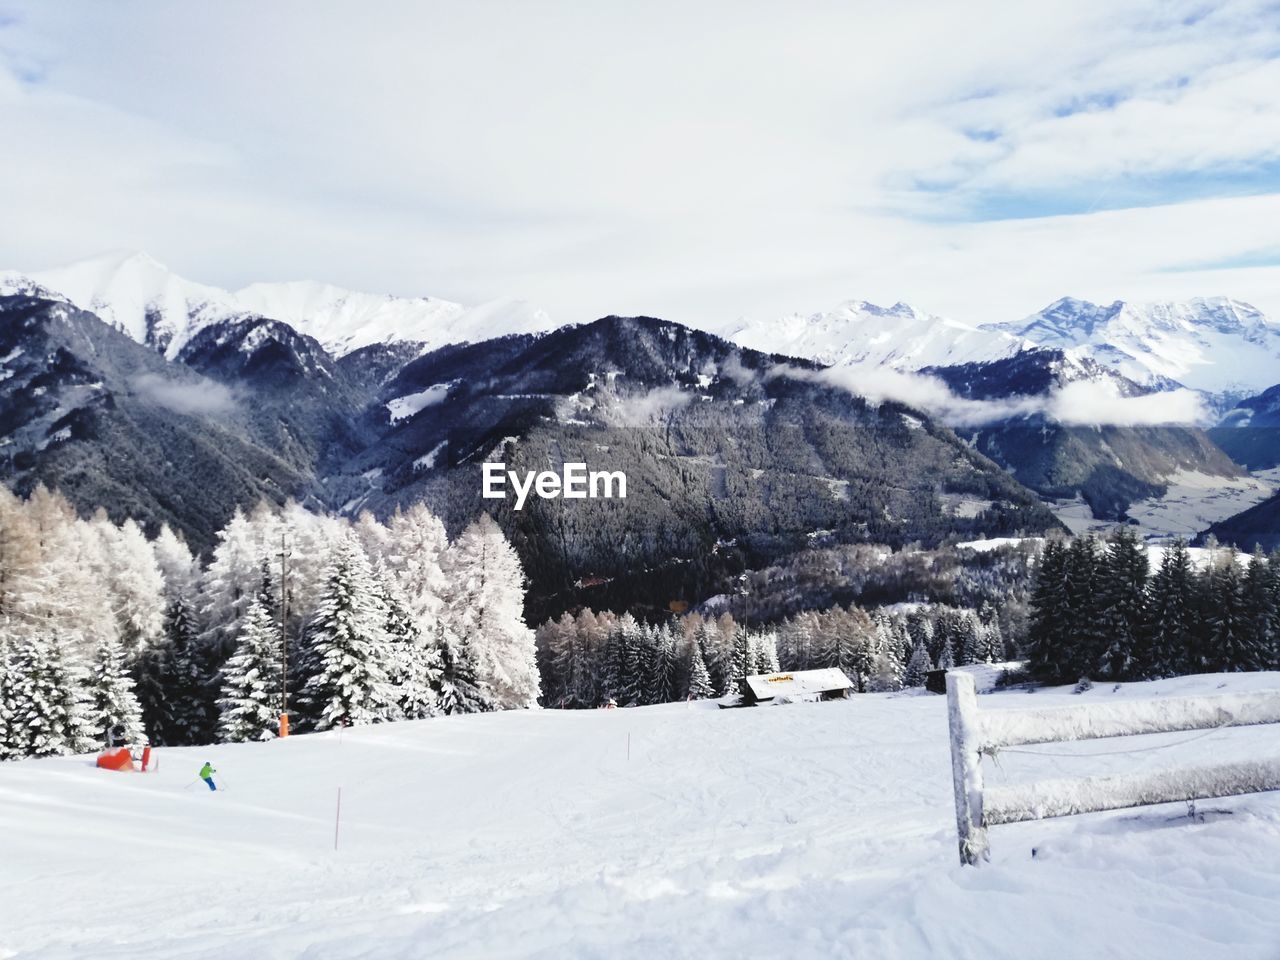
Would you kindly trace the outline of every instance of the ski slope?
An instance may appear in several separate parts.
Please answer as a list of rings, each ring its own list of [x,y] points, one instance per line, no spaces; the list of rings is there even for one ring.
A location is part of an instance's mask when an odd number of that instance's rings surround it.
[[[540,711],[437,719],[248,745],[161,750],[157,775],[98,772],[85,757],[0,764],[0,958],[205,958],[639,958],[757,956],[864,958],[1171,958],[1273,960],[1280,956],[1280,794],[1203,802],[1195,822],[1178,805],[995,828],[990,865],[961,869],[956,856],[944,699],[923,693],[725,711],[703,704],[585,712]],[[1143,769],[1280,752],[1280,729],[1256,728],[1043,747],[1075,758],[1009,755],[986,765],[988,783]],[[983,709],[1280,687],[1280,673],[1196,677],[1088,691],[1003,692],[979,698]],[[214,794],[191,778],[206,758],[221,771],[226,789]],[[1077,755],[1164,743],[1169,749],[1081,758]],[[336,852],[333,821],[341,785],[342,816]]]

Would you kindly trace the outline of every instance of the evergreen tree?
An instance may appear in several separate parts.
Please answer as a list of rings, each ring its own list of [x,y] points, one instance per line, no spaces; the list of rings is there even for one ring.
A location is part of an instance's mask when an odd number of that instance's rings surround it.
[[[223,666],[221,696],[218,702],[220,713],[218,728],[219,739],[224,742],[240,742],[271,739],[278,734],[282,692],[278,627],[260,595],[250,606],[240,626],[235,651]]]
[[[17,748],[25,755],[44,757],[87,752],[93,749],[94,742],[87,711],[83,670],[70,650],[69,644],[56,634],[28,636],[19,641],[12,661],[17,680],[14,686],[14,706],[12,723]]]
[[[695,700],[708,699],[714,695],[711,678],[706,666],[699,643],[695,640],[689,644],[689,681],[688,698]]]
[[[348,534],[337,548],[307,636],[310,672],[300,697],[307,707],[308,720],[317,731],[382,721],[395,710],[395,693],[388,683],[387,670],[392,656],[386,632],[387,613],[380,600],[367,557],[355,538]]]
[[[125,670],[123,650],[113,638],[100,643],[89,675],[87,687],[87,725],[102,745],[108,747],[146,742],[141,707],[134,693],[134,681]]]
[[[736,682],[754,672],[755,659],[751,636],[746,628],[741,626],[735,626],[731,649],[730,668],[730,682]]]
[[[953,619],[953,628],[956,634],[952,644],[955,651],[957,665],[967,665],[982,661],[981,647],[982,627],[975,612],[967,609],[958,612]]]
[[[707,620],[700,625],[697,635],[697,639],[702,656],[710,677],[715,696],[723,696],[728,692],[731,681],[730,657],[724,646],[721,633],[713,621]]]
[[[942,642],[938,658],[936,665],[936,669],[950,670],[957,665],[956,659],[953,650],[952,631],[946,630],[942,632]]]
[[[1158,569],[1151,581],[1147,606],[1148,620],[1145,645],[1147,665],[1146,674],[1154,678],[1171,676],[1187,672],[1191,668],[1197,601],[1197,588],[1195,572],[1185,541],[1180,539],[1165,549]]]
[[[12,662],[13,639],[6,623],[0,629],[0,761],[21,757],[15,724],[16,702],[14,696],[17,679],[16,670]]]
[[[780,667],[777,649],[777,634],[771,631],[760,633],[755,636],[755,664],[752,672],[759,674],[770,674],[779,672]]]
[[[438,652],[440,660],[440,675],[437,705],[439,712],[448,715],[482,712],[494,709],[493,701],[475,667],[475,659],[468,643],[463,639],[448,632],[445,622],[441,619],[436,626],[436,636],[429,646]]]
[[[1067,678],[1085,677],[1095,670],[1108,646],[1108,640],[1102,614],[1103,598],[1099,583],[1101,560],[1097,538],[1091,535],[1075,538],[1068,549],[1066,568],[1066,601],[1065,620],[1067,624],[1066,651]]]
[[[421,719],[439,713],[438,699],[442,681],[442,661],[440,649],[422,636],[416,619],[411,615],[394,582],[383,570],[376,577],[379,599],[386,612],[385,630],[390,646],[390,657],[387,671],[388,681],[396,692],[396,708],[386,719]]]
[[[1098,584],[1101,625],[1105,646],[1093,671],[1096,676],[1109,679],[1124,680],[1144,676],[1150,669],[1150,656],[1141,640],[1147,619],[1146,594],[1149,565],[1146,550],[1131,529],[1126,525],[1113,533],[1101,562]]]
[[[1254,665],[1243,669],[1271,669],[1275,663],[1275,652],[1280,641],[1280,586],[1277,582],[1275,570],[1258,549],[1250,559],[1243,585],[1244,599],[1249,621],[1249,646],[1255,653]]]
[[[1247,671],[1261,668],[1262,652],[1255,643],[1254,625],[1250,620],[1240,569],[1234,549],[1211,582],[1211,613],[1208,620],[1207,668],[1212,671]]]
[[[917,640],[907,663],[902,680],[902,687],[911,688],[923,686],[927,678],[927,673],[934,668],[923,639],[923,638]]]

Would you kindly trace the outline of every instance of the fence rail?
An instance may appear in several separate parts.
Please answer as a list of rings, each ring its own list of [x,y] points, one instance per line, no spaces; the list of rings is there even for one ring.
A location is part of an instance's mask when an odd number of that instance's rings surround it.
[[[1280,723],[1280,691],[1148,700],[1027,710],[979,711],[973,678],[963,672],[950,672],[946,678],[957,830],[961,863],[975,865],[988,854],[987,826],[1162,803],[1280,790],[1280,757],[1117,776],[1054,780],[984,790],[981,758],[1004,748],[1025,745]]]

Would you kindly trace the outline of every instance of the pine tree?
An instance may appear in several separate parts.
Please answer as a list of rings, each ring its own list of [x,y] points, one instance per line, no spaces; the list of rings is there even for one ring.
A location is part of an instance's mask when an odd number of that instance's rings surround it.
[[[1197,588],[1195,572],[1185,541],[1179,539],[1165,549],[1158,570],[1151,580],[1147,605],[1148,619],[1145,644],[1148,676],[1155,678],[1171,676],[1187,672],[1192,666],[1197,599]]]
[[[1270,669],[1274,664],[1274,655],[1280,640],[1280,587],[1277,583],[1275,569],[1257,549],[1249,561],[1243,585],[1244,599],[1249,621],[1249,646],[1256,654],[1255,665],[1244,669]]]
[[[13,639],[6,623],[0,630],[0,762],[21,756],[17,739],[17,732],[14,724],[16,708],[14,693],[17,680],[16,669],[12,662]]]
[[[927,679],[927,673],[934,668],[926,647],[923,638],[916,641],[904,672],[902,682],[904,688],[922,687]]]
[[[167,611],[164,631],[166,656],[168,661],[167,686],[172,726],[170,744],[203,744],[212,741],[215,724],[215,674],[211,668],[206,650],[200,646],[197,628],[189,605],[179,598],[174,600]]]
[[[1207,620],[1208,636],[1206,668],[1216,672],[1257,670],[1261,667],[1261,651],[1255,643],[1238,562],[1234,549],[1211,583],[1211,612]]]
[[[770,674],[779,672],[779,661],[777,649],[777,635],[773,630],[755,635],[755,665],[752,672],[759,674]]]
[[[447,633],[444,621],[437,621],[435,639],[429,644],[440,656],[440,678],[437,699],[438,711],[446,715],[482,712],[494,709],[493,701],[475,668],[475,658],[466,641]]]
[[[1069,631],[1072,622],[1067,591],[1068,573],[1068,547],[1055,537],[1046,541],[1037,566],[1031,601],[1031,611],[1028,635],[1028,656],[1030,669],[1038,677],[1049,682],[1060,682],[1068,678],[1071,672],[1071,639]]]
[[[367,556],[353,536],[347,535],[337,549],[307,635],[308,657],[311,671],[304,685],[301,698],[307,709],[307,717],[315,730],[326,730],[342,725],[361,725],[382,721],[395,710],[395,693],[388,682],[386,671],[392,656],[386,632],[386,611],[379,599]]]
[[[714,621],[706,620],[698,628],[697,639],[704,664],[707,669],[715,696],[722,696],[728,693],[731,679],[730,659],[725,648],[722,635]]]
[[[615,622],[606,640],[604,674],[606,695],[620,706],[627,706],[641,703],[643,699],[643,679],[640,674],[640,648],[642,640],[642,628],[630,614],[625,614]]]
[[[696,639],[689,644],[689,681],[688,698],[695,700],[708,699],[714,695],[711,678],[706,666],[699,644]]]
[[[678,649],[678,642],[675,630],[669,624],[656,628],[656,653],[654,665],[655,674],[653,688],[654,703],[664,703],[679,699],[679,682],[682,671]]]
[[[271,739],[278,734],[281,709],[281,670],[278,628],[260,594],[250,606],[240,625],[235,651],[223,666],[218,731],[219,739],[224,742],[240,742]]]
[[[952,631],[948,629],[942,632],[942,641],[936,665],[936,669],[948,670],[954,668],[957,664],[953,650]]]
[[[755,660],[751,637],[747,629],[741,626],[736,626],[732,642],[730,664],[730,681],[735,682],[754,672]]]
[[[119,644],[112,639],[100,644],[88,679],[87,722],[89,728],[102,745],[107,747],[144,743],[146,739],[140,705],[134,693],[134,682],[124,667],[124,654]]]
[[[1065,621],[1068,625],[1067,630],[1066,657],[1067,677],[1077,678],[1087,676],[1097,668],[1108,645],[1108,641],[1102,615],[1102,596],[1099,586],[1101,563],[1098,541],[1092,534],[1074,539],[1067,551],[1066,576],[1066,600]]]
[[[17,732],[15,739],[18,747],[24,754],[39,757],[88,752],[93,749],[94,742],[86,711],[83,670],[70,651],[69,644],[56,634],[24,637],[18,644],[12,661],[17,680],[14,686],[14,714],[12,723]]]
[[[953,642],[957,665],[965,665],[981,662],[981,648],[982,627],[974,611],[966,609],[958,612],[952,620],[956,638]]]
[[[1122,527],[1113,533],[1101,562],[1098,584],[1100,617],[1105,645],[1093,671],[1095,676],[1108,679],[1125,680],[1145,675],[1150,669],[1150,656],[1141,640],[1148,614],[1146,607],[1149,564],[1146,550],[1129,527]]]
[[[388,679],[396,694],[396,709],[387,719],[419,719],[432,716],[440,712],[438,701],[442,677],[441,651],[422,636],[417,622],[410,614],[393,581],[382,571],[375,577],[379,585],[379,598],[386,612],[385,630],[390,644]]]

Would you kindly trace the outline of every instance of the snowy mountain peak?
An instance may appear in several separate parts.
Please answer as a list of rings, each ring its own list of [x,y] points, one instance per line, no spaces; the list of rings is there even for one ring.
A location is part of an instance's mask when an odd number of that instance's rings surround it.
[[[988,327],[1030,340],[1041,346],[1060,349],[1092,358],[1140,384],[1172,382],[1213,394],[1254,393],[1280,380],[1280,326],[1252,305],[1225,296],[1193,298],[1185,301],[1140,303],[1118,300],[1105,306],[1073,298],[1062,298],[1022,321],[992,325]]]
[[[283,321],[312,336],[338,355],[375,343],[407,340],[431,342],[437,339],[440,329],[448,326],[465,311],[461,305],[448,301],[425,297],[401,298],[388,295],[352,291],[329,284],[307,281],[256,283],[235,292],[236,300],[254,312]]]
[[[235,292],[186,280],[146,253],[119,250],[64,267],[28,275],[0,274],[0,293],[25,293],[63,299],[95,314],[135,339],[174,358],[199,331],[217,323],[257,316],[282,321],[320,342],[330,352],[339,356],[374,343],[417,340],[430,348],[464,340],[486,339],[513,333],[541,332],[553,327],[546,313],[522,301],[492,301],[471,309],[450,301],[427,297],[403,297],[354,291],[323,283],[304,281],[253,284]]]
[[[1005,359],[1032,345],[1007,332],[974,327],[923,312],[901,301],[887,308],[860,299],[845,301],[832,311],[804,316],[797,313],[774,321],[741,320],[724,335],[742,347],[812,359],[829,364],[877,364],[905,370]]]
[[[59,292],[52,290],[23,274],[13,271],[2,271],[0,275],[0,296],[23,296],[34,297],[49,300],[58,300],[70,303],[68,299]]]
[[[155,347],[173,357],[194,331],[212,322],[245,315],[246,311],[223,289],[187,281],[147,254],[135,252],[114,252],[64,267],[38,273],[32,278],[85,310],[89,310],[138,341]]]

